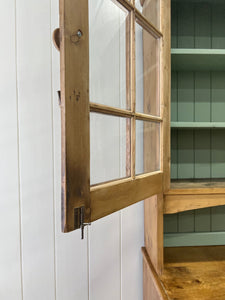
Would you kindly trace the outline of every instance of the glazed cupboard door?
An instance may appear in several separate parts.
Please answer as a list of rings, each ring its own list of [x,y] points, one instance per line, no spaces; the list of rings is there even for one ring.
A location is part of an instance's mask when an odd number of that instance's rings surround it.
[[[169,115],[170,59],[169,28],[170,21],[168,0],[145,0],[140,1],[116,0],[60,0],[60,21],[59,40],[61,67],[61,109],[62,131],[62,231],[67,232],[80,228],[91,222],[153,195],[162,193],[169,186]]]

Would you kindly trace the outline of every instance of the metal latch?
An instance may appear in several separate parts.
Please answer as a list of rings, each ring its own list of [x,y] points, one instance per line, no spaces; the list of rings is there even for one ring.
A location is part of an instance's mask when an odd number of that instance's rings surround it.
[[[61,105],[61,91],[59,89],[57,92],[58,96],[58,101],[60,107]]]
[[[74,229],[79,229],[80,227],[81,231],[81,239],[84,239],[84,230],[85,226],[91,225],[91,223],[84,223],[84,216],[85,208],[83,205],[82,207],[76,208],[74,210]]]

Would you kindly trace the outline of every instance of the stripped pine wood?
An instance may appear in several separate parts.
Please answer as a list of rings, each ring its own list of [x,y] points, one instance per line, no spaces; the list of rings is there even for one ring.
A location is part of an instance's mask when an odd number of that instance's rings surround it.
[[[131,100],[130,98],[131,104],[131,111],[134,113],[136,110],[136,82],[135,78],[136,68],[135,61],[136,63],[135,42],[135,16],[133,10],[130,14],[130,53],[128,54],[130,57],[130,77],[126,80],[130,81],[130,90]],[[131,176],[134,180],[135,177],[136,163],[136,121],[134,116],[131,120],[131,172]]]
[[[161,101],[165,100],[159,96],[159,89],[163,84],[160,77],[159,53],[160,41],[149,36],[149,33],[143,30],[143,81],[143,111],[148,114],[161,115]],[[163,197],[161,193],[145,200],[144,206],[145,210],[145,242],[146,250],[151,260],[153,266],[152,267],[157,274],[161,274],[163,269]],[[161,167],[162,169],[162,148],[163,142],[160,143],[160,137],[161,129],[157,130],[153,123],[145,122],[143,125],[144,171],[154,171]],[[152,1],[150,2],[145,2],[143,6],[143,13],[147,19],[151,20],[155,24],[160,24],[161,11],[159,11],[158,1]],[[152,299],[157,298],[153,295],[155,284],[149,277],[151,273],[147,271],[144,262],[144,299],[149,299],[151,293]]]
[[[112,107],[105,105],[94,103],[90,103],[90,111],[93,112],[99,113],[106,114],[123,117],[136,117],[136,119],[141,120],[158,122],[162,122],[163,121],[161,117],[159,117],[149,114],[144,113],[134,112],[128,110]]]
[[[147,252],[145,248],[142,248],[143,258],[143,267],[144,279],[143,283],[144,287],[144,300],[154,299],[155,300],[167,300],[168,298],[166,293],[160,281],[159,276],[156,272],[152,264]]]
[[[130,109],[130,110],[134,111],[133,106],[133,94],[131,90],[132,83],[133,79],[132,75],[133,73],[132,69],[133,67],[133,57],[134,55],[132,51],[133,51],[132,44],[133,46],[133,36],[131,32],[130,31],[132,19],[132,15],[131,14],[127,17],[126,22],[126,37],[125,41],[126,53],[126,110]],[[131,153],[131,121],[127,119],[126,124],[126,176],[132,176],[131,173],[133,173],[133,157]]]
[[[88,1],[70,1],[60,0],[60,23],[61,43],[60,47],[61,75],[61,111],[62,133],[62,230],[66,232],[74,229],[74,210],[76,207],[85,206],[85,222],[90,221],[90,160],[89,122],[89,37],[88,14]],[[80,31],[81,37],[77,36]],[[77,72],[77,70],[82,70],[82,72]]]
[[[125,8],[130,11],[134,11],[136,19],[137,19],[138,23],[146,29],[150,33],[155,37],[162,37],[162,33],[158,30],[157,26],[153,25],[144,15],[137,10],[136,9],[134,5],[131,1],[125,0],[115,0],[119,3]]]
[[[150,22],[148,20],[145,16],[146,15],[142,14],[137,10],[135,10],[135,15],[137,23],[141,26],[153,36],[153,37],[158,38],[162,37],[163,35],[161,31],[156,27],[158,27],[158,23],[157,26],[155,26]],[[144,6],[143,9],[144,11]],[[155,4],[154,5],[155,7]]]
[[[168,295],[168,299],[202,299],[206,300],[215,299],[223,299],[225,294],[224,280],[225,276],[224,270],[225,258],[224,254],[225,250],[224,246],[214,246],[210,247],[188,247],[166,248],[165,251],[165,270],[163,276],[161,277],[161,281]]]
[[[205,194],[204,192],[201,194],[194,194],[196,193],[188,194],[180,194],[168,195],[170,194],[165,195],[164,200],[164,213],[167,214],[171,214],[184,211],[209,207],[225,205],[225,194]]]
[[[144,283],[146,287],[145,299],[185,299],[199,299],[197,300],[223,299],[225,292],[224,279],[225,275],[224,268],[225,261],[224,250],[224,246],[212,246],[210,247],[186,247],[166,248],[164,256],[165,260],[165,268],[162,276],[158,276],[152,267],[151,262],[145,249],[143,249],[145,282]],[[152,287],[151,291],[149,287]]]
[[[161,22],[161,29],[163,34],[163,38],[161,46],[161,57],[160,55],[161,67],[160,78],[162,92],[161,90],[161,106],[163,121],[162,136],[161,147],[162,159],[161,164],[163,168],[163,191],[168,191],[170,184],[170,161],[171,157],[170,142],[170,123],[169,125],[170,119],[170,106],[171,72],[171,60],[170,56],[171,40],[171,18],[170,14],[171,8],[171,2],[168,0],[161,0],[161,10],[160,14]]]
[[[224,179],[219,179],[215,178],[217,179],[204,179],[184,180],[176,180],[171,182],[171,190],[164,194],[172,194],[181,193],[185,194],[198,193],[225,193],[225,183]]]
[[[93,221],[112,213],[127,206],[135,203],[139,201],[147,198],[153,195],[162,193],[162,172],[154,172],[156,173],[142,175],[138,176],[135,180],[129,179],[123,179],[123,180],[102,185],[101,186],[91,187],[92,216],[92,221]]]
[[[163,199],[162,195],[157,195],[145,200],[144,205],[145,213],[144,217],[145,223],[145,245],[147,253],[150,258],[155,270],[159,275],[162,274],[163,268]]]
[[[143,103],[143,110],[145,114],[152,114],[156,116],[160,114],[159,107],[160,109],[159,86],[159,40],[154,38],[147,32],[143,29]],[[144,164],[144,172],[156,171],[160,166],[161,157],[160,140],[160,131],[155,124],[148,122],[143,122],[143,130]],[[143,7],[143,12],[146,16],[147,11],[145,7]]]

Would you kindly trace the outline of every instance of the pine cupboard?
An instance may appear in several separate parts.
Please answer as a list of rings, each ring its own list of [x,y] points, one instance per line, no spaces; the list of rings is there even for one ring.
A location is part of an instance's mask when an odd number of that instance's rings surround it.
[[[162,213],[166,214],[164,227],[167,232],[167,226],[182,225],[176,215],[169,215],[180,212],[186,212],[186,233],[191,229],[187,226],[199,218],[204,226],[206,214],[200,219],[197,210],[192,212],[192,209],[215,207],[211,212],[219,205],[224,205],[225,192],[224,187],[225,158],[224,145],[224,103],[225,98],[224,71],[224,19],[225,5],[224,1],[171,1],[171,115],[170,125],[171,135],[170,186],[168,190],[164,188],[163,199],[163,205],[160,205],[160,197],[155,201],[154,210],[151,206],[154,198],[145,201],[145,248],[143,248],[144,266],[144,299],[225,299],[224,274],[225,250],[224,246],[171,247],[163,249],[162,218]],[[197,235],[198,241],[184,241],[183,245],[190,243],[207,245],[207,241],[203,240]],[[219,244],[217,239],[209,236],[208,244],[212,243]],[[176,233],[172,242],[176,243]],[[150,221],[151,217],[157,219]],[[198,224],[200,232],[202,227]],[[214,214],[210,214],[211,220]],[[223,225],[217,223],[218,227]]]
[[[60,0],[60,28],[54,32],[54,41],[60,52],[61,76],[61,90],[60,97],[62,128],[62,232],[68,232],[79,228],[83,239],[83,228],[94,221],[134,203],[145,199],[145,245],[143,249],[144,267],[144,299],[212,299],[205,296],[215,294],[210,277],[218,271],[218,262],[223,265],[223,247],[210,247],[164,248],[163,237],[163,219],[165,215],[165,225],[173,214],[198,209],[225,205],[225,144],[224,140],[225,120],[225,64],[224,53],[225,34],[223,28],[225,5],[222,1],[198,0],[194,1],[176,0],[104,0],[99,7],[95,7],[93,0]],[[205,278],[200,271],[206,262],[210,262]],[[89,18],[89,9],[96,10],[95,18]],[[101,14],[107,16],[107,22],[102,23]],[[195,287],[193,293],[190,292],[190,282]],[[217,295],[223,295],[222,285]],[[93,168],[98,171],[93,177]]]

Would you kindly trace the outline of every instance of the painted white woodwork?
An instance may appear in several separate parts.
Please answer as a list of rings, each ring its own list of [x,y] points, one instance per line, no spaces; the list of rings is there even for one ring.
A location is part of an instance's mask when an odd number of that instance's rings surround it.
[[[17,52],[18,106],[19,155],[20,167],[19,173],[20,179],[21,219],[22,255],[23,287],[23,299],[26,300],[50,300],[55,299],[55,269],[54,258],[55,254],[54,245],[54,241],[53,178],[52,128],[51,83],[51,37],[50,14],[50,1],[42,0],[36,1],[16,0],[16,7]]]
[[[21,271],[20,248],[20,204],[18,168],[18,147],[17,118],[17,93],[16,70],[16,43],[15,10],[15,2],[11,0],[7,1],[0,1],[0,23],[1,31],[0,66],[0,101],[1,105],[0,114],[0,200],[0,289],[0,299],[9,300],[18,300],[22,299]]]
[[[124,209],[121,213],[122,217],[121,222],[121,273],[122,299],[136,300],[137,299],[143,299],[143,292],[141,287],[143,283],[142,271],[141,273],[139,269],[142,269],[142,260],[141,245],[144,245],[144,211],[143,202],[141,202]]]
[[[90,267],[90,300],[106,299],[109,300],[120,299],[121,290],[121,246],[120,215],[120,211],[105,218],[99,220],[92,224],[90,228],[89,253]]]

